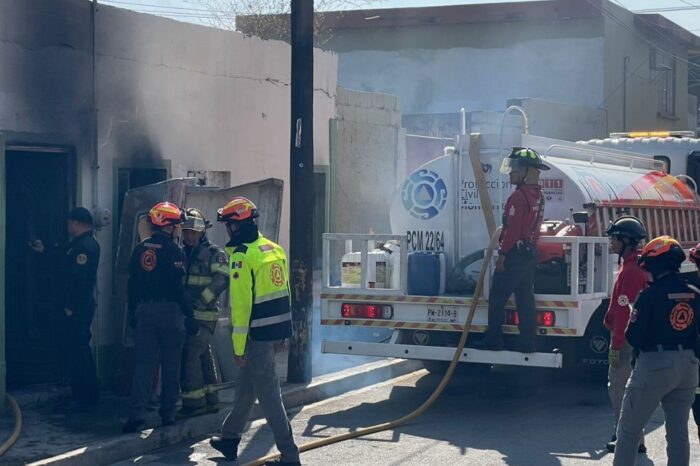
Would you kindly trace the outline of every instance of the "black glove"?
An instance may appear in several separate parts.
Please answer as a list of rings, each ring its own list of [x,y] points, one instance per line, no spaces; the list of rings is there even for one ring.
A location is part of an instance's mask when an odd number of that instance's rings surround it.
[[[192,336],[196,336],[199,332],[199,324],[194,317],[190,316],[188,316],[187,318],[186,316],[184,323],[187,334]]]

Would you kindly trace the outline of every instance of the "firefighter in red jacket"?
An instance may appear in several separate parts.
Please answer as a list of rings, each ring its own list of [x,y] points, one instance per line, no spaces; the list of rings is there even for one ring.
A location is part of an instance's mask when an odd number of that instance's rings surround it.
[[[541,170],[549,170],[535,150],[516,146],[502,164],[501,173],[510,175],[510,183],[517,187],[507,200],[503,214],[503,228],[500,239],[499,254],[489,296],[488,329],[484,339],[475,346],[481,349],[500,351],[505,349],[501,328],[504,322],[506,301],[514,294],[519,316],[520,337],[511,349],[515,351],[530,353],[535,352],[536,315],[534,295],[534,272],[537,261],[536,245],[544,212],[544,196],[538,182]]]
[[[619,272],[613,288],[608,309],[604,319],[604,325],[610,332],[610,337],[608,379],[608,390],[613,410],[615,425],[611,441],[607,445],[608,451],[614,452],[617,439],[615,432],[620,414],[625,388],[632,371],[633,349],[626,339],[625,334],[630,315],[630,307],[636,300],[638,295],[647,285],[649,277],[637,264],[638,258],[637,250],[639,242],[646,237],[645,227],[640,220],[632,216],[623,216],[610,223],[606,233],[611,239],[612,251],[618,255]],[[639,452],[647,452],[642,436],[639,447]]]

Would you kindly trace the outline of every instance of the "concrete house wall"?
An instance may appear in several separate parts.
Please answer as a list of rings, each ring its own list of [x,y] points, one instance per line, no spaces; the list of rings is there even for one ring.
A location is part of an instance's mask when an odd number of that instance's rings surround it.
[[[98,7],[95,25],[99,169],[93,170],[92,53],[91,3],[86,0],[27,0],[0,2],[0,136],[7,144],[22,143],[70,146],[77,159],[76,205],[95,206],[116,210],[115,173],[119,167],[168,167],[172,177],[180,177],[194,171],[229,171],[232,185],[270,177],[285,179],[284,206],[280,236],[285,247],[288,242],[288,188],[290,91],[290,48],[286,43],[246,37],[242,34],[183,23],[106,6]],[[315,52],[315,164],[329,165],[328,121],[335,116],[337,58],[332,53]],[[97,233],[102,250],[98,276],[98,321],[93,343],[106,355],[120,342],[120,332],[109,319],[112,290],[113,240],[118,223],[116,217],[111,226]],[[92,183],[96,178],[97,188],[93,197]]]
[[[605,46],[604,61],[604,93],[606,101],[602,106],[608,113],[608,124],[610,132],[628,130],[649,130],[660,129],[695,130],[695,115],[688,116],[687,108],[689,99],[688,86],[688,67],[684,61],[688,59],[688,48],[672,40],[670,32],[656,33],[648,30],[652,20],[643,15],[637,15],[609,2],[605,2],[604,7],[608,14],[604,19]],[[658,81],[661,76],[660,72],[651,68],[650,55],[654,47],[676,55],[676,90],[675,115],[659,115],[658,110]],[[627,84],[626,122],[623,122],[623,90],[621,86],[624,80],[624,57],[629,57]]]

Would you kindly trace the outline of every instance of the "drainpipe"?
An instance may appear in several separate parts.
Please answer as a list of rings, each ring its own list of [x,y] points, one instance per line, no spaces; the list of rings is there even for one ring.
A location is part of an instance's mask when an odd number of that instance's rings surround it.
[[[626,122],[626,117],[627,111],[626,113],[627,99],[627,84],[628,72],[627,72],[630,59],[630,56],[625,56],[623,62],[623,94],[622,117],[622,129],[624,133],[627,129]]]
[[[99,199],[98,182],[99,164],[98,149],[99,151],[98,136],[98,120],[97,97],[97,87],[96,64],[97,55],[96,52],[96,20],[98,0],[93,0],[91,12],[92,38],[92,162],[91,166],[92,172],[92,206],[93,210],[98,209]]]
[[[96,23],[98,0],[92,0],[91,16],[92,42],[92,97],[92,150],[91,173],[91,192],[92,210],[94,214],[97,210],[99,205],[99,159],[98,152],[99,148],[98,137],[98,119],[97,96],[97,83],[96,62],[97,58],[96,47]],[[94,320],[96,330],[93,337],[95,345],[95,360],[97,376],[99,381],[100,367],[100,359],[99,355],[100,339],[100,314],[98,305]],[[95,288],[96,302],[99,303],[99,286],[97,282]]]

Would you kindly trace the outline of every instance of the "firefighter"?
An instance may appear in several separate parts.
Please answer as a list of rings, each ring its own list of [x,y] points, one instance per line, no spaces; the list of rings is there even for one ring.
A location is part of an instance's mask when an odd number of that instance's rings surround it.
[[[219,295],[228,288],[229,282],[228,259],[224,250],[208,240],[206,230],[212,226],[198,209],[191,208],[186,211],[187,220],[182,224],[183,240],[186,258],[185,290],[188,301],[194,308],[194,317],[199,325],[198,335],[188,335],[185,341],[182,361],[181,387],[182,408],[179,414],[186,416],[217,411],[218,395],[215,389],[218,378],[210,344],[219,316]]]
[[[630,312],[630,304],[634,303],[639,293],[647,286],[648,276],[637,264],[638,256],[637,250],[639,242],[647,236],[644,226],[640,220],[632,216],[623,216],[610,223],[606,233],[611,239],[611,245],[613,252],[618,254],[619,272],[612,291],[609,306],[604,318],[604,325],[610,332],[610,343],[608,359],[609,363],[608,374],[608,391],[612,406],[615,422],[615,426],[611,440],[607,445],[607,450],[614,453],[616,441],[616,428],[620,413],[625,387],[632,371],[633,349],[625,338],[625,331],[628,324]],[[642,437],[638,452],[646,453],[646,448]]]
[[[146,405],[150,399],[153,375],[157,363],[160,358],[162,387],[160,401],[160,417],[164,426],[174,424],[179,390],[182,347],[186,332],[194,336],[200,328],[193,316],[193,311],[186,299],[183,282],[185,273],[183,252],[175,242],[173,236],[176,230],[185,219],[184,213],[173,203],[163,202],[154,206],[148,213],[148,220],[153,231],[152,235],[137,245],[132,253],[129,266],[127,293],[129,325],[135,330],[135,351],[136,355],[131,394],[129,418],[123,428],[123,432],[134,432],[143,424]]]
[[[625,337],[639,355],[627,385],[617,429],[617,442],[613,466],[631,466],[635,464],[638,446],[644,427],[660,403],[665,414],[668,466],[689,465],[688,419],[698,381],[698,361],[694,351],[700,323],[700,290],[688,284],[680,275],[680,267],[686,256],[679,243],[671,237],[662,236],[652,240],[643,248],[639,261],[640,267],[651,274],[653,279],[649,287],[640,293],[631,313]]]
[[[294,441],[291,425],[286,415],[275,365],[275,354],[284,348],[286,339],[292,335],[287,259],[283,249],[259,233],[256,221],[258,214],[256,206],[249,200],[243,197],[235,197],[219,211],[218,220],[225,223],[231,241],[226,245],[230,266],[230,295],[233,329],[233,342],[236,364],[240,367],[233,409],[223,422],[221,434],[210,439],[211,446],[222,453],[229,460],[236,460],[239,442],[257,397],[281,455],[280,460],[265,464],[300,465],[298,448]]]
[[[699,440],[700,438],[700,386],[695,389],[695,398],[692,407],[693,417],[698,430]],[[698,275],[700,279],[700,243],[694,247],[696,248],[691,248],[689,254],[689,260],[695,264],[697,269]],[[700,355],[700,346],[696,346],[696,356]],[[699,370],[700,373],[700,367]]]
[[[91,328],[96,306],[95,297],[96,276],[100,257],[100,247],[94,236],[92,215],[86,208],[78,207],[69,212],[67,228],[71,241],[66,250],[45,247],[41,240],[35,240],[31,244],[34,251],[56,257],[62,282],[61,311],[63,345],[66,370],[71,384],[71,399],[79,406],[87,406],[95,404],[100,396],[95,364],[90,346],[92,334]]]
[[[508,158],[504,159],[501,169],[501,173],[510,175],[510,183],[517,187],[506,202],[503,214],[503,229],[501,233],[498,259],[489,296],[488,327],[485,337],[476,347],[482,349],[500,351],[505,349],[501,328],[504,322],[505,305],[510,296],[514,293],[518,311],[520,336],[512,349],[520,352],[531,353],[536,351],[535,344],[536,319],[534,293],[534,272],[537,261],[536,245],[544,211],[544,198],[539,182],[540,172],[550,168],[542,162],[538,153],[531,148],[514,147]]]

